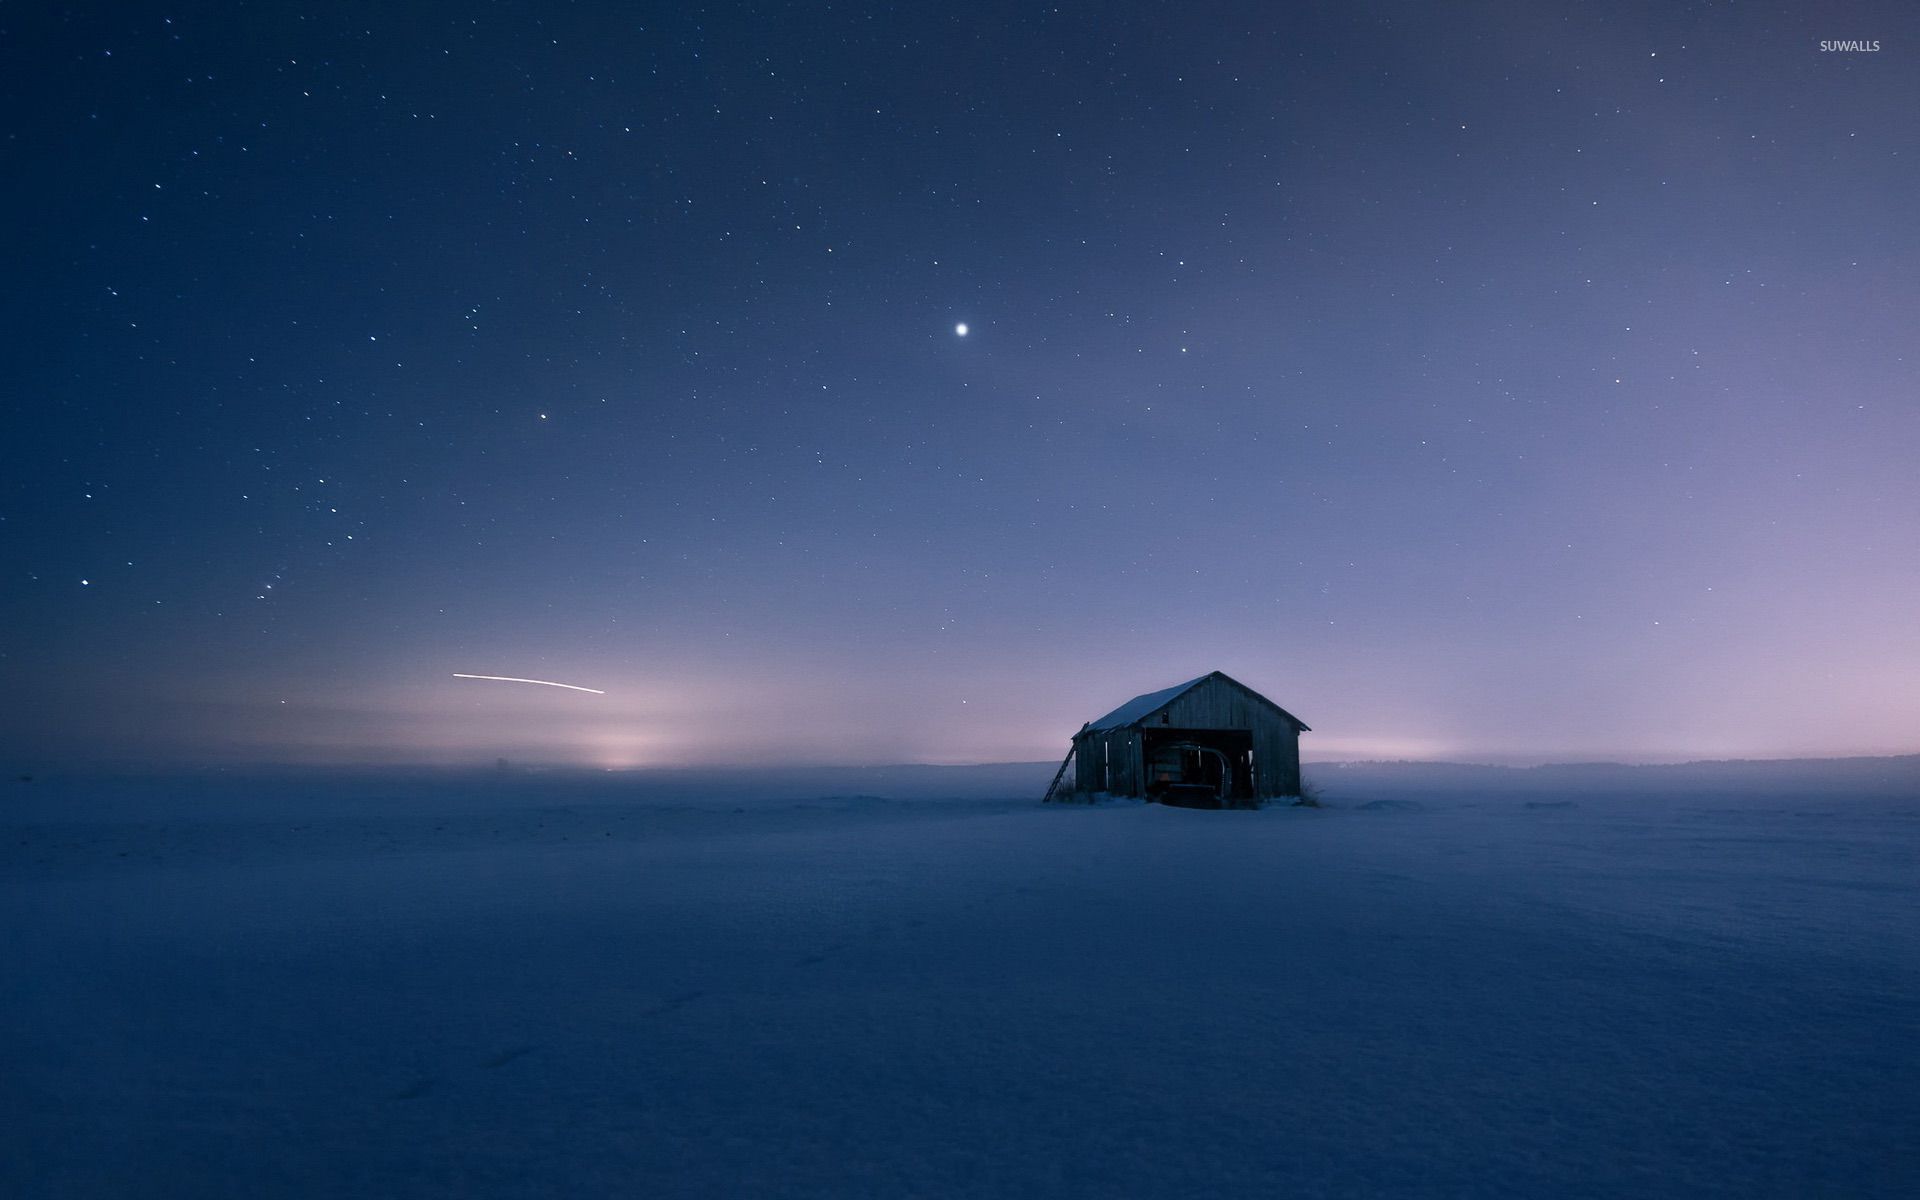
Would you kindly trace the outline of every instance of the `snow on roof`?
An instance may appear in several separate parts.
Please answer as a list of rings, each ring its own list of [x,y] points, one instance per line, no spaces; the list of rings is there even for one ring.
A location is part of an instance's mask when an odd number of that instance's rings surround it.
[[[1209,678],[1211,673],[1168,688],[1138,696],[1090,724],[1090,729],[1105,730],[1131,725],[1145,718],[1183,693]]]

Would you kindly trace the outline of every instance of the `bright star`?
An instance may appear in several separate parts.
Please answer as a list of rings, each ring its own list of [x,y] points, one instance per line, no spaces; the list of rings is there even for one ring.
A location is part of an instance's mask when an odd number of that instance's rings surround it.
[[[969,331],[966,323],[960,323],[955,325],[955,335],[962,337],[966,337]]]

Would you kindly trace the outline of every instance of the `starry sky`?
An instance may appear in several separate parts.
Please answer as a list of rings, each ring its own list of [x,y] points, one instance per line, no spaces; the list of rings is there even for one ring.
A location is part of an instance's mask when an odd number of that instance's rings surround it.
[[[5,471],[0,474],[0,751],[18,762],[538,762],[593,765],[1057,759],[1077,726],[1136,694],[1220,668],[1302,716],[1308,758],[1656,759],[1920,751],[1920,207],[1920,11],[1906,5],[1554,4],[673,5],[428,1],[0,7],[5,164]],[[605,693],[453,678],[456,672],[545,679]],[[1824,39],[1877,39],[1879,51],[1821,50]]]

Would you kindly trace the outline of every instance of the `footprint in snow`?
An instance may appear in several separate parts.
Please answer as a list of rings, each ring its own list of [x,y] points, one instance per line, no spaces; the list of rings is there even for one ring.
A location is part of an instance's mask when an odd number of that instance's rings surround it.
[[[528,1045],[506,1049],[482,1061],[480,1065],[486,1069],[498,1069],[532,1052],[536,1047]]]
[[[681,993],[669,997],[657,1005],[642,1012],[641,1016],[648,1017],[663,1015],[674,1011],[706,995],[704,991],[695,990]]]
[[[845,948],[844,943],[836,943],[814,954],[807,955],[796,962],[794,966],[805,966],[814,965],[825,961],[831,956]]]

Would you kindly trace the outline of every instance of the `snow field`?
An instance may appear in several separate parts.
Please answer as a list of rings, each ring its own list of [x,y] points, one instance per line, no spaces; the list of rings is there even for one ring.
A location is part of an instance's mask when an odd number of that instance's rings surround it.
[[[1906,1196],[1920,1192],[1919,801],[1673,796],[1331,795],[1337,808],[1218,813],[1145,807],[1043,808],[1023,799],[762,798],[731,792],[628,795],[616,782],[559,777],[464,785],[328,780],[52,787],[9,800],[0,923],[11,962],[0,991],[11,1046],[0,1090],[0,1190],[11,1196],[1274,1196]]]

